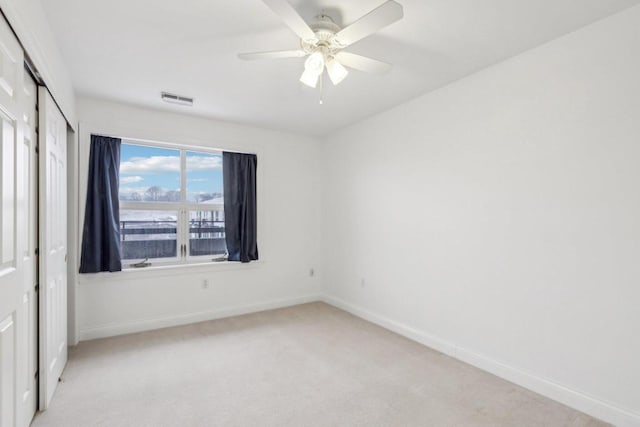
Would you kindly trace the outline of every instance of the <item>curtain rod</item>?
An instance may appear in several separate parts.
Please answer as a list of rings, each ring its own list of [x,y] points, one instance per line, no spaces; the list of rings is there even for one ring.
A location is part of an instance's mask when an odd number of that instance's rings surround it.
[[[118,135],[108,134],[107,135],[94,132],[89,133],[93,135],[110,137],[114,138],[118,138],[122,140],[128,140],[136,142],[145,142],[150,143],[156,145],[164,145],[168,147],[174,147],[177,149],[190,149],[190,148],[202,150],[203,149],[207,149],[213,151],[225,152],[229,152],[241,154],[249,154],[258,155],[258,153],[249,151],[244,151],[228,149],[224,149],[216,147],[209,147],[197,145],[188,145],[180,143],[161,141],[147,139],[127,137],[122,136]]]

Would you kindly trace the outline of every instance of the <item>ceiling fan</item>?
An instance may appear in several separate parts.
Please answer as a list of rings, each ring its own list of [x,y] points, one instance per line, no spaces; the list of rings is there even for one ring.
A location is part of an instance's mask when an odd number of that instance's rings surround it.
[[[401,19],[403,15],[403,7],[395,1],[387,1],[352,24],[344,28],[340,28],[329,16],[322,14],[316,17],[316,20],[308,25],[287,0],[263,0],[266,5],[282,19],[284,23],[300,37],[300,49],[294,50],[242,53],[238,55],[240,59],[249,60],[295,58],[307,57],[304,66],[304,71],[300,79],[302,83],[310,87],[315,88],[325,68],[332,83],[336,86],[347,77],[348,71],[345,66],[357,70],[370,73],[386,73],[392,68],[391,64],[342,50],[358,41]]]

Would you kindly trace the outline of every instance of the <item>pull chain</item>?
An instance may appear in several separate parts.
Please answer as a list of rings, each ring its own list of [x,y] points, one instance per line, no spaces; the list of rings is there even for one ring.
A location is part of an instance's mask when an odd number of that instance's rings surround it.
[[[324,78],[324,69],[320,76],[320,91],[319,104],[322,105],[323,105],[323,86]]]

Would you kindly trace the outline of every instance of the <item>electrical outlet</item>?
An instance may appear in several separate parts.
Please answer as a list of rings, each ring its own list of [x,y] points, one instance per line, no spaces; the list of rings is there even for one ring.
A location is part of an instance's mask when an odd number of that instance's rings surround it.
[[[208,289],[209,285],[208,280],[206,279],[204,279],[202,283],[202,288],[204,289]]]

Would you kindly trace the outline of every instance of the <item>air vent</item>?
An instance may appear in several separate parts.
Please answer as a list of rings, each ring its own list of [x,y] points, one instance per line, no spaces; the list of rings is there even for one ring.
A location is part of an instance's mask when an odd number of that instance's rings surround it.
[[[165,102],[186,106],[193,106],[193,98],[191,98],[170,93],[162,92],[161,95],[161,99]]]

